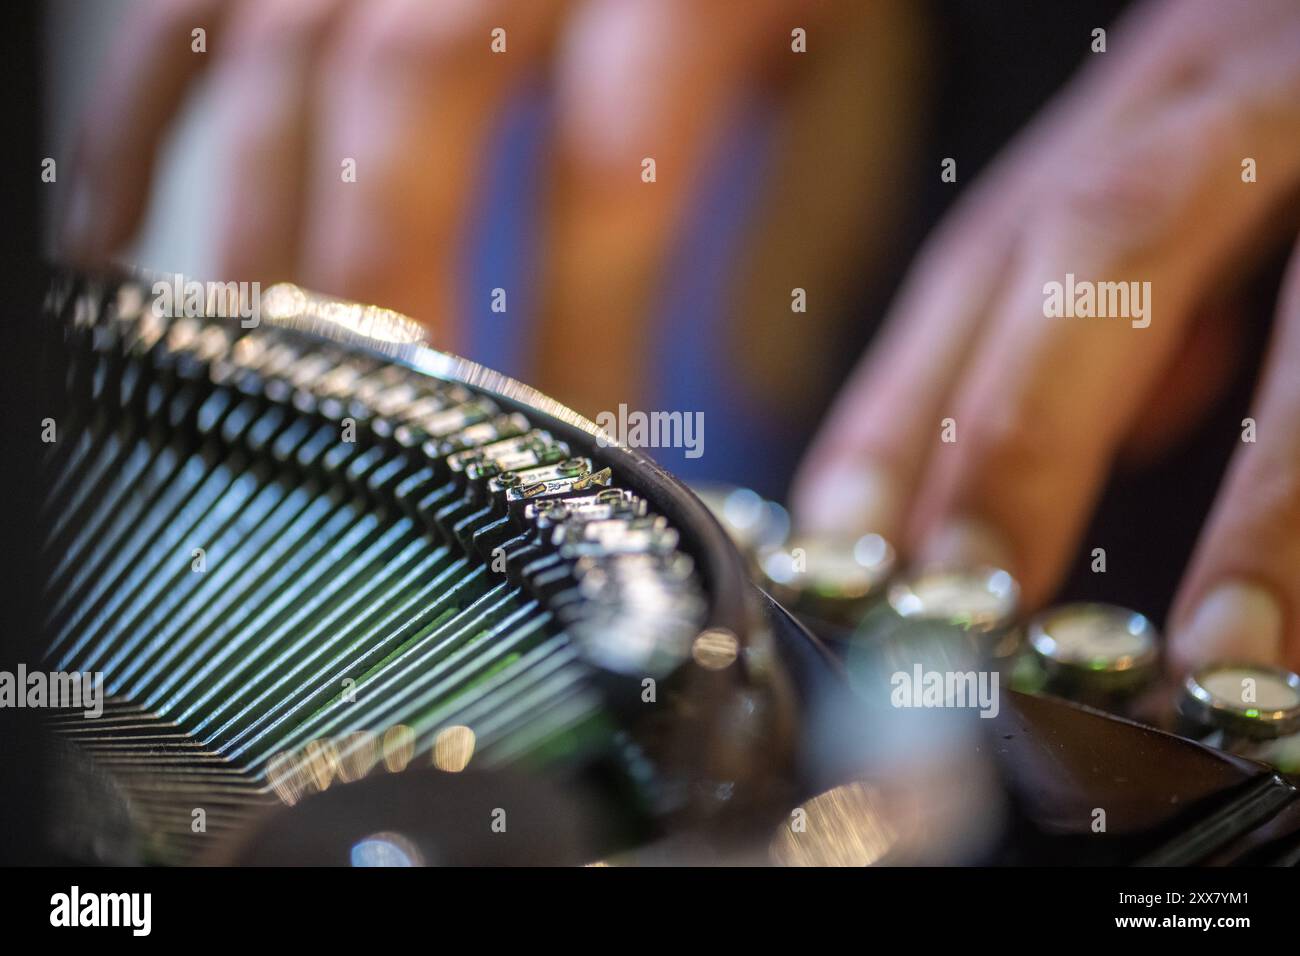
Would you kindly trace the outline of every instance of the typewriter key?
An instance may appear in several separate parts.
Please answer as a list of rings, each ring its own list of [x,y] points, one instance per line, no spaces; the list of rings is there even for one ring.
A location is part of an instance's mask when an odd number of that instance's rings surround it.
[[[939,622],[955,626],[976,636],[979,649],[998,659],[1010,657],[1020,645],[1020,633],[1015,624],[1019,598],[1019,585],[1007,571],[995,568],[960,569],[939,568],[921,571],[890,586],[887,603],[900,618]]]
[[[1073,603],[1052,608],[1039,615],[1030,623],[1028,637],[1030,647],[1048,675],[1048,689],[1066,696],[1083,697],[1089,701],[1114,694],[1126,694],[1138,689],[1153,677],[1158,656],[1158,639],[1155,627],[1144,615],[1121,607],[1099,603]]]
[[[896,563],[896,555],[891,545],[879,535],[869,534],[853,540],[838,540],[822,537],[795,537],[786,549],[769,549],[760,555],[759,563],[765,583],[776,597],[801,612],[832,622],[854,624],[892,573]]]
[[[1221,732],[1228,738],[1245,738],[1249,740],[1267,740],[1300,732],[1300,676],[1283,669],[1261,665],[1228,663],[1206,666],[1193,672],[1185,681],[1180,709],[1183,716],[1199,726]]]

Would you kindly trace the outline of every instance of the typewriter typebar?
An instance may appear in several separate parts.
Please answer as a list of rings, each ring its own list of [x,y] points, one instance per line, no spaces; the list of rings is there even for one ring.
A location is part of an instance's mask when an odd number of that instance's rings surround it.
[[[435,862],[576,862],[678,836],[700,857],[727,852],[744,833],[768,830],[798,797],[794,757],[795,691],[772,637],[775,625],[805,642],[803,661],[822,661],[813,643],[751,587],[740,559],[702,504],[639,452],[597,442],[596,427],[527,387],[423,344],[420,327],[393,312],[323,299],[283,285],[264,293],[260,321],[163,314],[148,278],[59,276],[47,305],[60,334],[67,403],[48,460],[48,669],[104,675],[103,714],[60,712],[54,721],[61,768],[60,838],[70,858],[112,862],[295,861],[348,863],[357,853]]]
[[[877,534],[842,542],[792,536],[785,510],[745,489],[711,485],[698,497],[647,458],[532,388],[426,344],[421,326],[396,313],[276,286],[263,293],[257,319],[226,318],[212,295],[177,316],[148,276],[56,274],[44,315],[64,386],[45,466],[45,671],[103,676],[102,713],[72,707],[47,712],[54,769],[52,837],[66,861],[180,864],[565,864],[1290,863],[1300,862],[1300,677],[1229,662],[1170,686],[1160,673],[1156,627],[1143,615],[1102,604],[1066,604],[1024,621],[1016,581],[1000,568],[909,569]],[[956,677],[970,699],[953,707],[930,684]]]

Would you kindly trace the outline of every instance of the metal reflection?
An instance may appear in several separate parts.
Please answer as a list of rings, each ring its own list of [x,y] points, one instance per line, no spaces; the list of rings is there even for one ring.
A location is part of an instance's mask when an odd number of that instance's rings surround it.
[[[423,856],[413,842],[400,834],[386,831],[373,834],[361,839],[351,848],[350,859],[352,867],[420,867],[425,865]]]
[[[870,866],[880,861],[896,843],[898,834],[887,818],[885,800],[877,788],[862,782],[852,782],[819,794],[791,813],[790,817],[777,832],[768,849],[773,863],[785,866],[832,866],[853,867]]]
[[[310,292],[289,283],[279,283],[266,290],[261,299],[262,317],[273,323],[332,336],[335,330],[380,342],[400,345],[425,343],[428,335],[420,324],[408,316],[390,309],[342,300]]]
[[[408,726],[399,724],[386,729],[382,739],[382,752],[384,765],[391,772],[400,772],[408,766],[414,755],[415,749],[415,732]]]
[[[364,778],[379,761],[378,740],[373,732],[361,730],[348,733],[339,738],[337,749],[338,755],[338,775],[341,782],[353,782]]]
[[[468,765],[474,752],[476,739],[473,730],[467,726],[455,725],[441,729],[435,738],[433,750],[433,763],[440,770],[455,773],[463,771]]]

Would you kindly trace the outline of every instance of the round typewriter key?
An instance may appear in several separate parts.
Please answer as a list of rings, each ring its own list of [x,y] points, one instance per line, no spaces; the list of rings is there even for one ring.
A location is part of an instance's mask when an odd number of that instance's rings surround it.
[[[1028,638],[1030,646],[1059,690],[1068,694],[1073,689],[1103,693],[1134,690],[1153,677],[1158,654],[1158,636],[1155,627],[1144,615],[1121,607],[1099,603],[1073,603],[1052,608],[1039,615],[1030,623]]]
[[[764,498],[749,488],[720,484],[693,485],[692,489],[719,522],[742,554],[750,559],[760,551],[780,546],[789,532],[789,518],[783,506]]]
[[[971,569],[941,568],[923,570],[892,585],[887,596],[890,607],[901,618],[946,623],[978,636],[981,649],[996,658],[1009,657],[1020,644],[1020,635],[1015,623],[1019,599],[1019,585],[1006,570],[988,567]]]
[[[901,617],[943,621],[979,631],[991,631],[1011,624],[1016,612],[1019,594],[1018,585],[1008,572],[996,568],[967,569],[942,569],[923,571],[897,583],[889,591],[889,603]]]
[[[788,548],[767,550],[760,555],[759,563],[765,581],[774,594],[800,611],[833,622],[856,623],[862,612],[892,573],[896,562],[895,549],[880,535],[868,534],[856,539],[842,540],[820,537],[797,537],[791,540]]]
[[[1300,676],[1284,669],[1261,665],[1228,663],[1206,666],[1192,673],[1185,681],[1181,706],[1183,715],[1202,726],[1223,732],[1227,735],[1255,740],[1266,740],[1300,732]]]

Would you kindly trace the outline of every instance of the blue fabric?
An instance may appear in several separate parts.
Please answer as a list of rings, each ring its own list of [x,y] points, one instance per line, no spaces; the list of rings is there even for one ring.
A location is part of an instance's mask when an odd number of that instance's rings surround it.
[[[746,399],[741,388],[743,337],[732,337],[726,327],[734,272],[755,203],[768,173],[773,113],[763,104],[751,104],[723,132],[720,148],[699,177],[652,303],[650,352],[645,356],[648,388],[643,411],[703,412],[703,455],[690,459],[682,448],[651,448],[646,451],[672,472],[688,480],[729,480],[747,484],[769,495],[781,494],[793,451],[789,436],[780,436]],[[528,381],[539,310],[534,279],[540,259],[538,244],[549,105],[539,84],[514,101],[503,114],[485,169],[465,256],[465,355],[480,363]],[[507,289],[507,313],[491,312],[491,289]]]
[[[773,445],[778,441],[768,422],[745,397],[743,386],[745,340],[728,329],[735,272],[758,196],[769,172],[773,115],[761,105],[755,104],[740,112],[724,134],[720,148],[705,170],[663,274],[664,284],[654,319],[654,349],[649,357],[652,387],[647,400],[650,410],[704,412],[703,455],[687,459],[684,449],[657,449],[650,452],[664,466],[686,480],[729,480],[750,485],[772,495],[784,477],[784,458]]]
[[[540,260],[538,244],[541,206],[544,199],[545,145],[551,107],[539,81],[512,100],[502,114],[487,155],[462,260],[467,282],[462,284],[461,313],[465,320],[461,351],[476,362],[528,382],[530,376],[530,364],[538,312],[537,289],[534,280]],[[506,312],[492,312],[492,289],[506,290]]]

